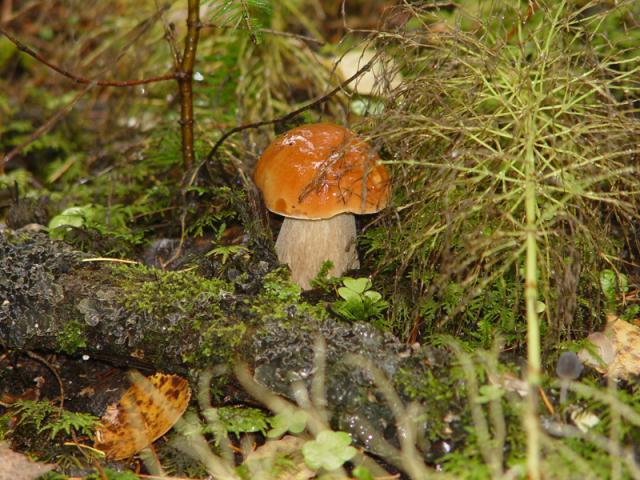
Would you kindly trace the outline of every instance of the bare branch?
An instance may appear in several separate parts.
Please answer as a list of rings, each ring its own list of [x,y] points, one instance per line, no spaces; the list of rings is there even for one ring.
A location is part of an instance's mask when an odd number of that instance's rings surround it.
[[[260,33],[264,33],[272,35],[293,38],[309,43],[312,43],[323,47],[326,43],[324,40],[318,39],[304,35],[283,31],[276,30],[268,28],[260,28],[255,30],[256,32]],[[212,23],[202,23],[202,28],[214,29],[221,30],[238,30],[237,28],[230,26],[219,25]]]
[[[266,33],[278,36],[293,38],[306,42],[316,44],[323,47],[326,43],[325,41],[307,36],[283,31],[279,31],[267,28],[262,28],[258,30],[261,33]]]
[[[0,27],[0,34],[3,35],[10,41],[21,51],[32,57],[51,69],[78,84],[117,87],[128,87],[159,82],[161,81],[172,80],[176,78],[175,72],[159,76],[144,79],[123,81],[105,80],[96,80],[80,76],[72,73],[50,62],[43,56],[28,46],[24,44],[4,29]]]
[[[167,41],[173,58],[175,68],[178,69],[181,62],[181,57],[179,53],[175,36],[175,31],[173,23],[169,24],[164,15],[164,12],[160,6],[157,0],[155,0],[156,11],[158,12],[164,28],[165,33],[164,37]]]

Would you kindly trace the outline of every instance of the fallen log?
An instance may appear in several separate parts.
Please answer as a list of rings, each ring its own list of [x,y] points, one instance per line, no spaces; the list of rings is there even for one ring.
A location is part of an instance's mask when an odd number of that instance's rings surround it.
[[[4,348],[54,352],[106,360],[116,365],[178,373],[241,361],[248,363],[257,381],[274,392],[292,398],[294,384],[299,381],[309,386],[317,365],[313,352],[318,338],[324,339],[326,366],[325,373],[326,401],[332,408],[334,425],[353,434],[355,438],[389,430],[395,422],[387,405],[380,399],[370,373],[342,361],[347,354],[360,354],[382,370],[403,397],[415,399],[419,387],[411,386],[426,374],[425,356],[434,352],[415,351],[369,324],[343,322],[331,317],[324,306],[308,304],[301,299],[299,287],[288,281],[286,273],[264,261],[252,261],[250,254],[241,252],[226,278],[207,278],[195,271],[167,272],[138,265],[87,261],[89,256],[40,233],[22,233],[6,230],[0,233],[0,340]]]

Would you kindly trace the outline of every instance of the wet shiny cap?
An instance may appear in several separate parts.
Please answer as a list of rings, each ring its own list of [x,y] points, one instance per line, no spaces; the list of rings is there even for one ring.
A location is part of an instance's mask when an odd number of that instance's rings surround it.
[[[270,211],[284,216],[303,219],[318,219],[329,218],[342,213],[368,214],[378,212],[387,205],[390,191],[389,176],[385,167],[379,163],[379,157],[369,145],[346,128],[330,124],[310,124],[295,128],[280,136],[268,146],[259,160],[254,175],[255,183],[262,192],[266,206]]]

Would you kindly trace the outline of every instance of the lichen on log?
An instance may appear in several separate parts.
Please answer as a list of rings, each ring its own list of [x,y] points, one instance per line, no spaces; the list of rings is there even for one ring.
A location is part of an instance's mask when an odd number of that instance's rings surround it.
[[[276,268],[265,261],[250,260],[226,278],[207,278],[193,270],[188,272],[163,272],[154,268],[82,261],[88,256],[39,233],[21,233],[5,230],[0,235],[0,340],[6,349],[23,349],[86,355],[118,365],[177,372],[210,367],[240,359],[248,363],[257,381],[276,393],[293,398],[294,384],[301,382],[309,386],[315,372],[314,347],[319,337],[324,340],[326,355],[326,402],[332,409],[333,424],[358,438],[363,432],[388,430],[395,423],[390,409],[380,400],[370,374],[343,361],[348,354],[358,353],[379,367],[408,401],[428,396],[420,379],[425,378],[426,364],[422,355],[370,324],[343,322],[331,317],[323,305],[311,305],[302,300],[300,287],[289,281],[286,268]],[[379,448],[364,437],[358,440],[373,452]],[[434,410],[434,415],[441,418],[444,413]],[[448,385],[441,391],[452,392]]]

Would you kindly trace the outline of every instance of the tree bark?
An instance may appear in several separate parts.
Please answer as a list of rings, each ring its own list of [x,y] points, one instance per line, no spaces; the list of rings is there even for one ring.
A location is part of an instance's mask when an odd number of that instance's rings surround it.
[[[199,15],[200,4],[200,0],[188,0],[187,31],[182,59],[177,76],[180,94],[181,114],[180,124],[181,128],[184,171],[188,172],[193,164],[195,156],[194,149],[194,127],[193,104],[193,73],[199,37],[199,32],[201,27]]]

